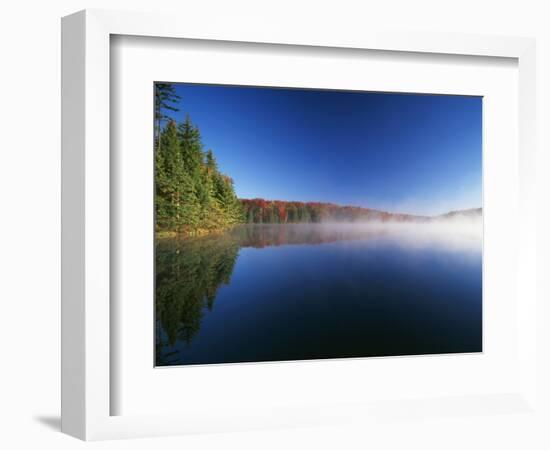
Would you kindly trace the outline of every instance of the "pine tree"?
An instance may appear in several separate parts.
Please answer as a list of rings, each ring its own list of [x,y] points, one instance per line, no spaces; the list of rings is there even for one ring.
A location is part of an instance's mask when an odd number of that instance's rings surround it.
[[[195,187],[192,178],[183,164],[180,143],[175,122],[171,120],[160,135],[161,145],[160,149],[157,153],[157,169],[156,173],[157,191],[157,223],[162,228],[178,231],[193,231],[199,226],[198,204]]]
[[[155,83],[155,141],[157,144],[157,148],[160,144],[160,139],[159,139],[162,127],[162,122],[169,119],[165,112],[167,110],[175,112],[179,111],[176,105],[181,98],[176,92],[174,86],[168,83]]]
[[[204,230],[213,228],[213,222],[211,214],[211,202],[212,190],[206,173],[204,169],[204,158],[203,147],[199,130],[191,121],[189,115],[186,115],[185,121],[178,126],[178,133],[181,144],[181,155],[184,167],[190,178],[196,194],[197,206],[199,213],[198,221],[199,225],[198,228]]]
[[[240,200],[236,196],[233,180],[220,172],[212,150],[204,152],[200,132],[187,115],[183,123],[178,125],[171,119],[161,132],[155,157],[156,161],[156,199],[157,229],[188,233],[206,232],[213,230],[221,230],[238,223],[244,222],[245,216]]]
[[[215,203],[222,209],[223,217],[223,226],[229,226],[244,221],[244,215],[241,204],[237,197],[234,189],[233,180],[229,177],[219,172],[217,162],[211,150],[206,151],[206,167],[213,184],[213,194]]]
[[[192,123],[188,114],[187,114],[184,122],[178,125],[178,133],[181,143],[181,148],[182,158],[188,172],[198,176],[200,172],[200,167],[203,160],[202,142],[199,129]]]

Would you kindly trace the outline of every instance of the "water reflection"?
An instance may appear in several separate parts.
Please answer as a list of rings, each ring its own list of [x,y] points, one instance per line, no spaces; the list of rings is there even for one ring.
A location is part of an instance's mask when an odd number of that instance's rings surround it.
[[[479,252],[481,244],[482,225],[480,220],[471,221],[434,223],[424,224],[390,223],[346,224],[299,224],[277,225],[247,225],[236,227],[227,234],[238,241],[240,247],[250,247],[259,248],[284,245],[312,245],[345,241],[370,241],[373,245],[390,240],[397,245],[418,248],[435,246],[451,250]]]
[[[297,270],[304,266],[303,280],[307,278],[307,271],[316,270],[324,279],[325,285],[300,282],[298,286],[306,292],[326,286],[325,291],[339,285],[342,294],[342,281],[358,284],[350,288],[356,297],[371,295],[374,283],[383,285],[385,276],[390,278],[399,272],[403,281],[407,279],[406,271],[411,269],[396,269],[395,263],[386,261],[386,255],[395,253],[394,248],[405,248],[409,251],[416,251],[428,248],[432,253],[435,248],[438,252],[480,255],[481,248],[481,224],[468,224],[452,228],[435,225],[395,226],[387,225],[315,225],[296,224],[292,225],[242,225],[222,234],[191,238],[173,239],[158,239],[156,249],[156,365],[186,364],[184,353],[193,347],[193,341],[199,333],[205,316],[213,311],[215,301],[221,288],[229,285],[241,250],[246,248],[261,249],[280,246],[317,246],[325,244],[354,247],[352,264],[357,263],[359,272],[374,278],[367,286],[361,286],[361,280],[351,277],[350,273],[338,273],[339,269],[332,265],[319,262],[330,259],[325,253],[307,257]],[[297,252],[276,261],[270,260],[266,264],[278,264],[272,269],[294,294],[298,294],[294,279],[303,277],[295,272],[281,275],[285,269],[280,266],[302,257],[305,253]],[[284,293],[289,290],[280,285],[260,294],[255,290],[253,296],[254,308],[260,308],[262,303],[284,304],[280,293],[276,294],[275,288]],[[267,276],[257,265],[247,269],[248,285],[254,285],[252,277]],[[349,309],[348,298],[340,298],[338,308]],[[312,300],[304,300],[300,314],[311,312],[311,304],[306,312],[306,304]],[[226,326],[227,315],[218,322],[217,328]],[[391,279],[384,293],[377,296],[387,296],[387,288],[396,282]],[[274,257],[266,251],[262,250],[263,259]],[[244,295],[240,291],[233,293],[234,297]],[[426,287],[428,291],[433,290],[435,285]],[[202,357],[201,361],[210,362],[208,358]],[[427,272],[439,270],[431,267]],[[459,269],[452,267],[450,273]],[[398,259],[404,256],[398,252]],[[362,266],[369,266],[364,272]],[[327,315],[335,313],[327,310]],[[222,338],[230,340],[230,335]],[[326,280],[332,277],[331,284]]]
[[[188,344],[200,328],[202,318],[205,310],[212,310],[219,287],[229,283],[238,254],[239,247],[237,239],[227,234],[223,235],[184,239],[162,239],[157,243],[156,252],[156,350],[157,364],[161,364],[174,355],[163,353],[164,347],[173,346],[178,339]]]

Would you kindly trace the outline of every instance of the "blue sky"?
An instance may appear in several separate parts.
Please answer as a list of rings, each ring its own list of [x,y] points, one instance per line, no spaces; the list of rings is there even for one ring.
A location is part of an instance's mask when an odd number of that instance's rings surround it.
[[[178,112],[172,116],[180,122],[187,112],[201,132],[205,149],[212,149],[218,161],[220,170],[233,178],[238,196],[242,198],[262,197],[267,199],[332,202],[343,205],[354,205],[399,212],[422,214],[436,214],[456,209],[480,207],[482,194],[482,99],[478,97],[377,93],[339,91],[176,84],[176,89],[181,98]]]

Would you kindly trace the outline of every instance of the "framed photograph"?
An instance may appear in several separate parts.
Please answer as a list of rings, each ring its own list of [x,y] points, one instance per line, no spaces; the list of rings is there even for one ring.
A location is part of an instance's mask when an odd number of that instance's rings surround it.
[[[533,410],[536,391],[535,205],[533,200],[535,99],[533,40],[519,38],[373,31],[317,35],[300,30],[278,31],[257,23],[236,29],[227,24],[212,30],[162,15],[85,11],[63,18],[63,248],[62,429],[68,434],[88,440],[332,423],[425,413],[471,415],[490,414],[504,408],[519,413]]]
[[[469,96],[215,85],[155,82],[155,366],[180,365],[482,352],[482,97]]]

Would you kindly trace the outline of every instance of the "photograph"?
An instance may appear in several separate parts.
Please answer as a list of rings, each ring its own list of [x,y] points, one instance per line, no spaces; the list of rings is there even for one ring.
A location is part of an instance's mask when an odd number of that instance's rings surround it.
[[[222,85],[155,81],[152,117],[154,124],[154,305],[155,367],[471,353],[483,353],[483,97],[476,96],[279,87]]]

